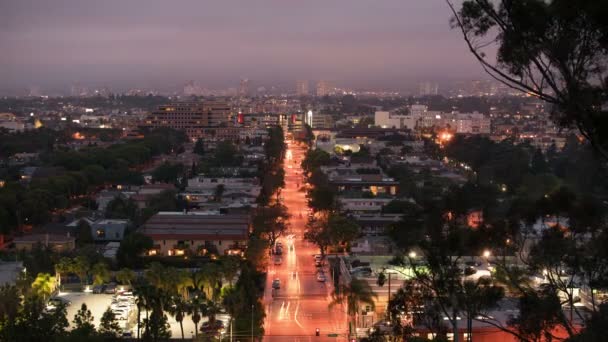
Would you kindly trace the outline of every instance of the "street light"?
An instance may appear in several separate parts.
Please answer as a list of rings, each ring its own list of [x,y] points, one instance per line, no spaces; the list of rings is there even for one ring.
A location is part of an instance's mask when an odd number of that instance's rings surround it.
[[[483,251],[483,257],[487,259],[491,256],[491,254],[490,250],[487,250],[487,249]]]
[[[409,257],[413,259],[417,257],[417,253],[414,251],[410,251],[408,255]]]

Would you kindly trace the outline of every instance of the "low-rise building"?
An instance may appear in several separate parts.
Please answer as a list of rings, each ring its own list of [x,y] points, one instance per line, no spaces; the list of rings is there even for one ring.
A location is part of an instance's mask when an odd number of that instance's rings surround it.
[[[16,250],[22,250],[29,251],[33,249],[38,245],[40,245],[51,249],[57,252],[63,252],[75,250],[75,238],[70,235],[46,234],[32,234],[19,237],[15,237],[13,240]]]
[[[240,253],[246,248],[250,230],[250,220],[248,215],[222,215],[216,212],[159,212],[148,220],[143,226],[140,232],[154,240],[154,248],[147,253],[151,255],[177,256],[188,254],[202,255],[209,253],[221,255],[225,254]]]
[[[128,220],[106,219],[102,220],[96,221],[90,224],[91,228],[91,234],[93,238],[96,242],[115,241],[121,241],[123,237],[128,224]]]

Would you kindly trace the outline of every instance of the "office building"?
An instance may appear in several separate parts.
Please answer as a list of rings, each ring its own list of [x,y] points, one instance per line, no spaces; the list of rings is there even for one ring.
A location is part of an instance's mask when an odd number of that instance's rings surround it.
[[[225,101],[206,101],[204,102],[182,102],[159,106],[157,110],[151,113],[145,120],[143,127],[154,128],[167,127],[179,130],[183,130],[191,140],[195,140],[204,136],[207,129],[216,127],[229,125],[231,121],[231,107],[229,103]]]
[[[316,87],[316,95],[322,97],[320,96],[325,96],[329,95],[332,91],[331,84],[327,81],[321,80],[317,82]]]
[[[300,80],[296,82],[296,95],[299,96],[308,96],[309,94],[309,84],[308,80]]]
[[[419,84],[419,95],[422,96],[427,96],[438,95],[438,91],[439,87],[436,83],[426,81]]]
[[[250,83],[249,79],[242,79],[239,85],[238,96],[242,97],[246,97],[250,95]]]

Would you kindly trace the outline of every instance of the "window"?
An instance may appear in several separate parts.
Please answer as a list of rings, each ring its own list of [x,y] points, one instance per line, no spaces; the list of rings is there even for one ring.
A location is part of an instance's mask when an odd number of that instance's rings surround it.
[[[469,338],[469,333],[464,333],[463,339],[465,340],[463,341],[467,341]],[[470,335],[471,337],[472,339],[472,334]]]
[[[449,341],[453,341],[454,339],[454,333],[447,333],[446,336],[447,336],[447,340]]]
[[[166,240],[163,240],[163,245],[166,245]]]
[[[220,245],[222,245],[222,241],[220,239],[218,242],[218,245],[222,246]]]

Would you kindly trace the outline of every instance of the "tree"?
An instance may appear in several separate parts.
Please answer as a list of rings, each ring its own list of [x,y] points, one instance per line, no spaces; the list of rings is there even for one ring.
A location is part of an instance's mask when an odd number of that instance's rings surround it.
[[[100,321],[99,332],[104,338],[109,339],[113,339],[118,338],[122,330],[121,329],[119,324],[113,311],[108,307],[102,316]]]
[[[341,284],[332,294],[332,300],[329,305],[330,308],[336,305],[346,303],[348,316],[352,316],[356,322],[357,315],[360,311],[360,305],[361,303],[369,305],[373,310],[375,307],[375,302],[374,300],[377,296],[366,281],[355,278],[354,277],[349,284]]]
[[[204,143],[202,139],[198,139],[195,144],[193,150],[193,152],[201,156],[202,156],[205,154],[205,150]]]
[[[327,251],[327,247],[332,244],[332,236],[327,228],[326,219],[313,219],[309,220],[307,224],[307,228],[304,234],[304,238],[308,241],[316,244],[319,248],[322,255],[325,255]]]
[[[173,315],[180,326],[181,335],[183,340],[185,338],[184,333],[183,324],[183,320],[186,314],[188,313],[189,309],[188,303],[180,296],[176,296],[171,298],[171,305],[168,306],[169,313]]]
[[[227,255],[220,258],[220,262],[221,272],[224,278],[228,281],[230,286],[232,286],[234,279],[238,273],[240,269],[241,263],[241,258],[237,256],[231,255]]]
[[[94,264],[91,269],[91,273],[93,277],[93,284],[96,285],[100,285],[105,283],[109,281],[111,276],[110,277],[110,272],[108,266],[105,262],[99,262],[95,264]]]
[[[306,154],[302,162],[302,168],[307,172],[312,172],[322,166],[328,165],[330,161],[330,155],[326,152],[320,149],[309,149]]]
[[[94,242],[93,238],[90,225],[85,221],[84,220],[80,220],[76,228],[76,239],[79,245],[80,246]]]
[[[21,305],[20,298],[19,299],[20,293],[16,286],[7,284],[3,284],[5,285],[0,286],[0,327],[9,322],[14,320],[17,315]]]
[[[86,285],[84,284],[89,280],[87,279],[89,272],[90,268],[90,264],[87,258],[83,256],[77,256],[74,260],[73,267],[73,271],[79,278],[82,286]]]
[[[62,282],[61,279],[61,274],[66,275],[74,271],[74,264],[72,259],[71,258],[63,257],[55,264],[55,271],[58,284],[60,287]]]
[[[555,109],[553,116],[557,124],[565,128],[576,127],[606,161],[608,157],[607,117],[602,105],[606,98],[608,85],[604,79],[608,52],[608,26],[604,23],[608,8],[605,3],[590,0],[575,2],[564,0],[545,1],[541,0],[513,1],[465,0],[459,11],[450,0],[446,0],[453,12],[453,24],[461,30],[469,49],[487,73],[495,79],[512,88],[532,95],[553,105]],[[496,62],[487,58],[487,49],[498,48]]]
[[[147,236],[139,232],[135,232],[126,236],[121,243],[117,252],[117,260],[120,265],[124,267],[134,268],[134,267],[138,266],[140,260],[140,256],[149,250],[153,247],[153,241]]]
[[[222,201],[222,197],[225,190],[225,188],[224,184],[218,184],[215,189],[214,192],[214,198],[215,202],[220,202]]]
[[[189,304],[188,307],[188,314],[191,315],[192,322],[194,323],[195,327],[195,340],[198,335],[198,325],[201,319],[201,315],[202,307],[204,304],[204,298],[198,297],[200,296],[195,296],[195,297],[191,299]]]
[[[65,335],[65,330],[69,324],[66,318],[66,312],[65,305],[60,304],[53,310],[45,310],[46,300],[36,295],[25,297],[22,307],[14,321],[7,321],[0,330],[0,340],[5,341],[50,341],[55,340]]]
[[[330,214],[327,221],[327,228],[331,237],[331,239],[334,244],[338,244],[343,243],[348,246],[353,240],[359,236],[360,232],[360,228],[358,224],[352,220],[343,216],[335,214]]]
[[[136,276],[135,272],[131,269],[127,268],[123,268],[118,271],[117,271],[115,275],[116,279],[120,284],[127,285],[131,286],[136,277]]]
[[[172,183],[176,183],[179,176],[183,174],[183,164],[179,163],[171,164],[173,163],[165,162],[157,167],[152,173],[152,177],[155,182]]]
[[[335,210],[336,204],[336,195],[333,189],[328,186],[316,186],[308,192],[308,204],[313,210],[318,211],[331,211]]]
[[[87,307],[85,303],[82,303],[81,307],[78,311],[74,317],[73,322],[75,326],[71,334],[77,336],[81,338],[90,337],[94,335],[96,331],[93,322],[94,319],[90,311]]]
[[[34,281],[31,286],[35,293],[42,297],[45,300],[54,292],[57,284],[56,282],[56,278],[47,273],[39,273]]]

